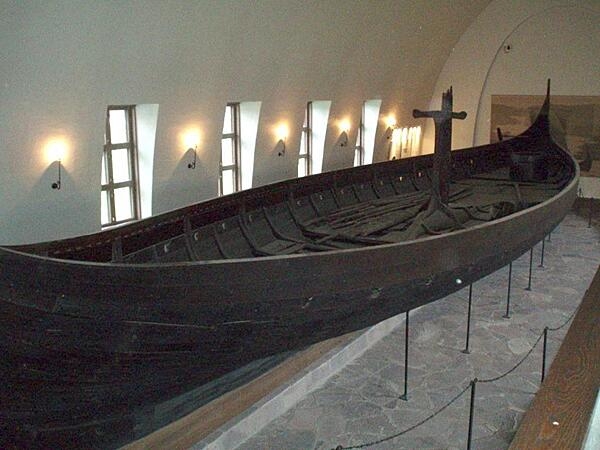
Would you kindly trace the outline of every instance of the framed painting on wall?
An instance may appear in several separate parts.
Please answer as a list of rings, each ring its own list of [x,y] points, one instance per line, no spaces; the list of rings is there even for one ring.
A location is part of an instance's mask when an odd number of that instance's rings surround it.
[[[600,96],[575,96],[553,95],[551,99],[550,118],[553,135],[558,143],[566,146],[580,163],[582,177],[600,177]],[[499,138],[498,131],[499,127],[504,138],[515,136],[524,131],[534,120],[544,100],[544,96],[522,95],[492,95],[491,103],[490,142],[497,142]]]

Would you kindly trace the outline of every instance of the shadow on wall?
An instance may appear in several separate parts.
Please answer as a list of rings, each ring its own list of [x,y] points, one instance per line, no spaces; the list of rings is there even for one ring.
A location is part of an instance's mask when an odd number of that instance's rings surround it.
[[[22,191],[22,196],[17,199],[17,206],[6,215],[0,219],[0,245],[31,243],[91,233],[99,231],[100,227],[100,179],[97,180],[98,190],[95,198],[81,198],[81,190],[75,186],[74,179],[64,167],[61,168],[61,189],[53,189],[52,184],[58,180],[58,172],[57,163],[52,163],[44,172],[28,192]],[[82,214],[81,210],[96,210],[91,214]]]
[[[194,169],[187,166],[194,163],[194,158],[193,149],[188,149],[180,159],[169,177],[160,184],[155,183],[155,188],[158,192],[153,193],[156,198],[167,199],[168,207],[162,211],[156,211],[153,213],[158,214],[207,199],[206,192],[212,192],[216,197],[218,191],[217,187],[218,179],[215,175],[215,170],[209,170],[202,158],[196,157]]]

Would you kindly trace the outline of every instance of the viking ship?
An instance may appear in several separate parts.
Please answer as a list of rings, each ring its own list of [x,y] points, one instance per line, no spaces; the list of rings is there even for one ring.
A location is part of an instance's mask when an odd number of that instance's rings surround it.
[[[370,326],[385,319],[439,299],[495,271],[529,250],[560,223],[576,198],[579,168],[572,156],[552,140],[548,118],[549,95],[531,127],[517,137],[488,145],[449,152],[449,122],[465,114],[451,112],[450,92],[442,111],[414,114],[436,119],[436,153],[287,180],[210,200],[96,234],[50,242],[0,248],[0,441],[6,446],[50,447],[115,446],[134,438],[139,418],[158,404],[225,375],[251,362]]]

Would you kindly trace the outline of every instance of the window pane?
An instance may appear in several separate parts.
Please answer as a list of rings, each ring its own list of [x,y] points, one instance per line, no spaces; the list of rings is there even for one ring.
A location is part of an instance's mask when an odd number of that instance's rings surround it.
[[[101,223],[102,225],[109,224],[110,220],[108,208],[108,191],[101,191]]]
[[[232,113],[233,107],[231,106],[226,106],[225,113],[223,129],[223,134],[226,134],[233,133],[232,124]]]
[[[115,212],[115,217],[116,221],[120,221],[129,219],[133,218],[132,204],[131,191],[131,187],[123,187],[114,190]]]
[[[358,129],[357,138],[355,147],[355,151],[354,166],[359,166],[363,164],[364,160],[363,136],[364,134],[364,126],[362,121],[364,120],[364,104],[363,106],[363,117],[361,118],[361,122]]]
[[[126,110],[119,109],[121,110],[109,110],[109,122],[111,139],[111,143],[114,144],[124,143],[128,142],[128,140]]]
[[[389,160],[398,159],[401,157],[401,146],[402,128],[395,128],[392,133],[392,142],[390,148]]]
[[[359,126],[357,134],[356,147],[362,147],[363,145],[362,139],[364,132],[364,127],[362,123]]]
[[[102,185],[106,185],[108,182],[106,170],[106,156],[103,152],[102,158],[101,177],[101,183]]]
[[[131,180],[130,169],[129,156],[129,152],[127,148],[122,149],[118,149],[112,150],[112,162],[113,178],[113,182],[117,183]]]
[[[353,162],[354,167],[361,165],[361,148],[357,146],[355,149],[354,164]]]
[[[222,171],[222,195],[232,194],[235,190],[234,175],[234,170],[230,169]]]
[[[306,176],[307,174],[307,167],[306,162],[307,162],[306,158],[300,158],[298,161],[298,175],[299,177]]]
[[[305,131],[303,131],[301,135],[301,141],[300,146],[299,155],[306,155],[307,153],[306,138],[307,132]]]
[[[231,165],[234,164],[234,160],[233,155],[234,153],[233,138],[223,138],[222,141],[222,156],[221,161],[223,166]]]

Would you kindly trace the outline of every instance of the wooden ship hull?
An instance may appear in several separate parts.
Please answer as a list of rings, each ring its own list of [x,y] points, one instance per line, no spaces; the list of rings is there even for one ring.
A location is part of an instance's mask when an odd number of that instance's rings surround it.
[[[130,225],[84,237],[25,246],[0,248],[0,399],[0,442],[7,446],[113,447],[136,437],[136,419],[159,404],[258,359],[307,346],[326,339],[363,328],[448,295],[506,265],[544,238],[563,218],[576,198],[579,168],[569,153],[555,144],[549,134],[547,102],[536,122],[522,135],[500,143],[452,152],[448,201],[445,205],[435,193],[434,155],[375,164],[276,183],[193,205]]]

